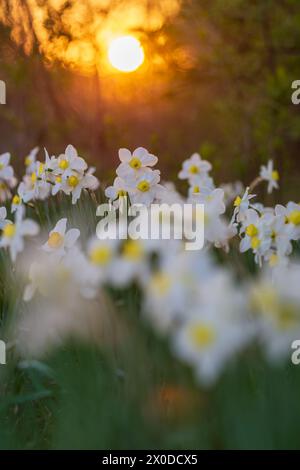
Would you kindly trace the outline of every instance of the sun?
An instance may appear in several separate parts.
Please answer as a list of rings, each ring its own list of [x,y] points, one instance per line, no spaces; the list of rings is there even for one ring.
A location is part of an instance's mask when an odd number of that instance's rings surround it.
[[[113,67],[123,72],[132,72],[142,65],[144,61],[144,53],[143,49],[139,40],[132,36],[128,35],[126,36],[122,36],[115,39],[110,43],[108,51],[108,55],[109,61]]]

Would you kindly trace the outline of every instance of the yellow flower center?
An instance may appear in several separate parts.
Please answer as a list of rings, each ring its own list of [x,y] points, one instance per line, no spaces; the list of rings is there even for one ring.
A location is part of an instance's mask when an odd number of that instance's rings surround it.
[[[16,232],[16,228],[15,224],[11,223],[8,223],[3,229],[3,236],[9,238],[15,237],[14,236]]]
[[[246,229],[246,233],[250,238],[254,237],[258,234],[258,230],[256,226],[254,224],[250,224]]]
[[[267,316],[275,321],[278,329],[283,330],[294,328],[296,323],[298,320],[298,310],[295,305],[289,302],[285,301],[281,301],[276,291],[273,286],[266,285],[259,289],[253,292],[253,305],[259,309],[260,313]]]
[[[279,310],[277,313],[277,321],[278,327],[282,330],[288,330],[294,328],[298,320],[298,310],[293,304],[289,303],[281,303],[280,306]]]
[[[254,250],[259,248],[261,244],[261,242],[259,238],[255,236],[254,235],[251,241],[251,248]]]
[[[34,184],[36,182],[37,178],[37,176],[35,172],[34,171],[31,175],[31,182]]]
[[[130,160],[129,165],[130,167],[136,170],[141,168],[142,165],[140,160],[138,158],[134,157]]]
[[[25,159],[25,166],[29,166],[32,162],[32,158],[29,156],[28,155]]]
[[[61,159],[59,163],[59,168],[63,170],[66,170],[69,166],[69,162],[65,159]]]
[[[197,193],[195,194],[200,193],[200,187],[197,185],[193,187],[193,193]]]
[[[109,246],[98,246],[91,250],[89,257],[90,257],[90,261],[94,264],[99,265],[103,265],[107,264],[110,260],[112,256],[112,252]]]
[[[137,186],[137,189],[142,192],[146,192],[149,191],[150,187],[150,183],[148,181],[144,180],[142,181],[140,181]]]
[[[199,324],[190,328],[190,337],[192,341],[196,346],[200,348],[204,348],[209,346],[214,342],[215,338],[216,335],[214,330],[210,326],[202,324],[203,325]]]
[[[73,188],[77,186],[79,182],[79,180],[76,176],[72,175],[74,176],[70,176],[68,180],[68,182],[69,186],[73,187]]]
[[[191,165],[189,168],[189,172],[192,174],[197,174],[199,173],[199,169],[198,166],[194,165]]]
[[[300,225],[300,210],[293,210],[287,217],[288,222],[293,224],[294,225]]]
[[[56,176],[55,180],[57,184],[58,183],[61,183],[62,181],[62,177],[60,176]]]
[[[124,197],[128,194],[127,193],[126,191],[121,189],[122,190],[119,190],[117,194],[119,198],[120,197]]]
[[[44,164],[40,163],[39,166],[38,172],[39,176],[41,176],[44,170]]]
[[[140,259],[143,254],[143,249],[142,245],[139,241],[135,240],[130,240],[126,241],[123,247],[123,256],[131,260],[136,260]]]
[[[65,283],[70,280],[71,276],[71,274],[69,270],[65,267],[64,266],[60,266],[57,272],[58,281]]]
[[[161,295],[163,295],[167,293],[170,287],[171,283],[169,276],[163,273],[157,273],[152,277],[151,282],[153,289],[159,293]]]
[[[62,235],[58,232],[52,232],[49,237],[48,242],[48,244],[51,248],[56,249],[62,246],[64,239]]]
[[[275,171],[272,171],[272,178],[274,181],[278,181],[279,179],[279,174],[277,170],[273,170]]]
[[[234,202],[234,207],[239,207],[242,201],[241,197],[239,196],[237,196]]]
[[[20,204],[21,200],[21,199],[18,195],[14,195],[13,200],[12,198],[12,202],[15,206],[16,205]]]
[[[270,267],[275,267],[278,263],[278,254],[277,256],[274,252],[270,257],[269,262]]]
[[[0,163],[0,169],[1,171],[4,167],[4,164],[2,163]]]
[[[253,307],[256,308],[264,314],[268,314],[269,312],[273,312],[277,309],[278,301],[278,296],[273,286],[263,285],[262,287],[254,289],[252,293],[252,299]]]

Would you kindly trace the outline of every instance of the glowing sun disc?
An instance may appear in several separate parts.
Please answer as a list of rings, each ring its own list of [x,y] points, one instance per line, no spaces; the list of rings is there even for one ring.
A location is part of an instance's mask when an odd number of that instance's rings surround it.
[[[144,59],[144,53],[143,49],[139,40],[132,36],[122,36],[117,38],[112,41],[109,47],[108,53],[108,57],[110,62],[113,67],[123,72],[131,72],[135,70],[143,63]]]

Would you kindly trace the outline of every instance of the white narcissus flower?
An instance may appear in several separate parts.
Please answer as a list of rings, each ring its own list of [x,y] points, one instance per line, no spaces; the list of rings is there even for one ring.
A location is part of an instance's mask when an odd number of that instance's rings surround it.
[[[31,174],[35,169],[36,156],[37,156],[39,149],[39,147],[34,147],[25,158],[26,174],[32,175]]]
[[[207,178],[208,173],[212,167],[210,163],[206,160],[202,160],[200,155],[198,153],[194,153],[190,158],[184,161],[182,165],[182,169],[178,175],[179,179],[187,179],[191,181],[200,178]]]
[[[0,181],[0,202],[4,203],[5,202],[11,198],[12,194],[11,187],[10,187],[8,182],[6,181],[7,182]]]
[[[41,161],[36,161],[34,165],[34,170],[31,175],[27,174],[23,177],[23,181],[19,184],[19,190],[22,195],[22,198],[25,203],[37,199],[44,200],[49,196],[51,189],[51,185],[49,181],[48,174],[48,167],[50,159],[46,150],[46,158],[45,163],[39,162]]]
[[[236,221],[240,223],[244,221],[245,215],[247,211],[250,207],[250,201],[256,196],[252,194],[249,194],[249,187],[247,187],[243,196],[242,197],[238,196],[236,198],[234,202],[234,211],[233,216],[231,221],[232,223]]]
[[[105,195],[111,202],[114,201],[120,197],[124,197],[127,196],[127,192],[126,185],[125,181],[121,178],[120,177],[116,177],[112,186],[107,187],[105,190]]]
[[[300,205],[290,201],[286,207],[279,205],[276,206],[275,209],[276,214],[284,217],[286,222],[288,225],[288,229],[290,236],[291,240],[296,240],[300,239]]]
[[[217,378],[227,362],[238,352],[246,346],[253,336],[254,331],[253,326],[248,317],[247,297],[241,288],[237,289],[233,282],[229,273],[221,271],[206,283],[202,293],[203,298],[192,308],[187,317],[178,328],[173,337],[173,345],[175,354],[193,366],[199,381],[205,385],[211,385]]]
[[[15,176],[14,178],[14,173],[13,166],[9,165],[10,159],[10,153],[5,153],[0,156],[0,201],[4,202],[11,197],[11,189],[14,188],[17,183]]]
[[[224,213],[226,209],[224,201],[224,190],[220,188],[217,188],[207,194],[199,192],[200,193],[194,193],[189,200],[189,202],[201,204],[204,204],[205,209],[205,213],[217,215],[225,214]]]
[[[24,211],[22,207],[21,209],[16,212],[16,213],[14,222],[9,221],[4,225],[0,242],[0,247],[4,247],[9,249],[12,260],[15,261],[18,253],[22,252],[24,247],[24,237],[37,235],[39,231],[39,225],[34,221],[30,219],[23,219]]]
[[[207,253],[202,251],[192,252],[187,251],[182,248],[170,250],[163,250],[164,245],[161,241],[162,249],[162,253],[159,257],[158,269],[154,270],[144,270],[138,279],[143,288],[144,296],[144,312],[153,325],[161,332],[171,332],[174,327],[186,318],[187,313],[191,307],[197,303],[199,292],[203,285],[203,281],[209,279],[214,271],[213,265]]]
[[[280,270],[283,268],[287,267],[289,264],[289,259],[288,255],[282,254],[278,251],[275,250],[277,249],[272,249],[268,251],[264,257],[265,261],[267,262],[270,269],[274,271]]]
[[[188,200],[189,203],[204,204],[204,228],[205,240],[213,244],[218,247],[224,247],[227,251],[228,247],[228,242],[236,233],[236,229],[232,225],[228,226],[225,219],[220,216],[225,213],[224,192],[222,188],[215,188],[210,194],[206,195],[200,193],[198,194],[193,194]]]
[[[142,239],[134,240],[129,238],[123,242],[119,255],[115,263],[113,277],[112,281],[115,286],[125,286],[130,284],[134,280],[139,280],[144,275],[144,271],[148,271],[149,268],[148,263],[148,259],[147,240],[140,240]]]
[[[205,185],[205,182],[200,183],[199,181],[194,181],[193,184],[191,184],[189,188],[188,193],[189,198],[190,198],[194,195],[199,196],[197,195],[204,197],[209,196],[212,192],[214,188],[214,187],[208,184],[209,185]]]
[[[18,187],[17,190],[17,194],[14,195],[11,202],[11,212],[13,213],[18,210],[23,206],[24,197],[26,193],[26,188],[24,182],[21,182]]]
[[[90,181],[93,181],[93,184],[90,183],[90,189],[94,191],[98,189],[100,185],[100,183],[97,177],[94,176],[95,171],[96,173],[96,168],[94,167],[89,167],[86,173],[84,174],[87,176],[93,176],[92,180]]]
[[[72,194],[72,204],[75,204],[80,197],[83,189],[95,190],[98,187],[99,183],[98,179],[92,174],[88,172],[83,175],[75,172],[69,176],[64,180],[62,182],[61,188],[64,193],[68,195]]]
[[[224,190],[225,200],[225,202],[226,206],[230,204],[235,201],[238,196],[243,193],[244,189],[244,188],[243,184],[239,181],[232,183],[223,184],[219,187]]]
[[[66,270],[70,273],[71,282],[73,282],[78,289],[80,293],[84,298],[89,299],[95,298],[97,294],[99,287],[99,276],[97,272],[91,264],[86,256],[78,247],[74,246],[66,255],[63,259],[63,265]]]
[[[159,203],[173,204],[176,203],[182,204],[184,201],[184,199],[181,195],[176,189],[175,183],[167,181],[162,183],[160,194],[157,195],[157,199]]]
[[[10,155],[8,152],[1,155],[0,156],[0,180],[5,181],[10,180],[14,175],[14,171],[11,165],[9,165],[11,156]]]
[[[56,299],[63,298],[78,292],[85,298],[91,299],[96,296],[98,289],[98,278],[95,274],[95,271],[85,256],[78,247],[75,246],[68,251],[64,257],[59,260],[55,259],[51,254],[46,254],[42,261],[35,261],[31,264],[28,275],[29,281],[24,291],[23,298],[28,303],[34,296],[36,292],[45,297],[51,298],[54,294]]]
[[[262,259],[268,252],[270,250],[272,242],[272,230],[270,226],[269,220],[264,216],[259,216],[257,212],[253,209],[249,209],[245,214],[245,216],[242,227],[241,232],[245,234],[243,238],[240,243],[240,250],[242,253],[250,249],[251,249],[255,255],[255,261],[261,265]]]
[[[258,318],[258,334],[261,342],[265,349],[270,360],[278,360],[291,355],[291,345],[293,341],[300,338],[300,264],[290,264],[273,272],[272,279],[268,270],[264,271],[253,287],[252,292],[252,303],[254,312]]]
[[[132,153],[127,149],[123,148],[119,149],[119,158],[121,162],[116,171],[117,175],[125,179],[128,177],[135,177],[140,173],[146,168],[155,166],[158,160],[157,157],[149,153],[145,148],[139,147]]]
[[[57,223],[54,228],[50,231],[48,239],[46,243],[42,247],[43,250],[49,253],[53,253],[56,258],[60,258],[64,256],[66,252],[72,248],[75,244],[80,235],[80,229],[71,229],[66,232],[67,222],[67,218],[61,218]]]
[[[83,158],[79,157],[76,149],[72,145],[68,145],[66,149],[64,154],[59,155],[57,159],[54,159],[50,162],[49,167],[54,173],[55,175],[59,175],[63,178],[71,177],[74,172],[77,172],[82,175],[87,168],[87,164]]]
[[[290,255],[292,251],[291,237],[290,228],[286,222],[286,218],[282,215],[277,215],[276,212],[272,211],[274,213],[266,212],[263,216],[264,223],[268,226],[270,230],[270,234],[272,241],[272,247],[280,258]],[[273,258],[273,262],[275,262],[275,258]]]
[[[159,184],[160,178],[160,174],[159,170],[152,170],[148,169],[148,171],[143,172],[138,178],[130,181],[128,181],[128,191],[132,204],[143,204],[148,207],[157,197],[158,199],[164,188]]]
[[[103,283],[109,281],[113,281],[115,276],[116,270],[116,266],[117,252],[119,245],[119,240],[112,238],[100,239],[95,237],[90,239],[87,246],[87,254],[90,264],[93,268],[96,276],[99,282]]]
[[[278,189],[279,174],[277,170],[274,170],[273,161],[269,159],[267,166],[261,166],[260,175],[260,177],[264,180],[268,182],[268,193],[271,193],[273,189]]]

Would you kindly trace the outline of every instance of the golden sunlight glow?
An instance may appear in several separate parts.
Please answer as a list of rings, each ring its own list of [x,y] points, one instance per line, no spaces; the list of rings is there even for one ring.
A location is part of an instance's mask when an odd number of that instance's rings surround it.
[[[109,60],[112,66],[120,71],[125,72],[132,72],[142,65],[144,61],[144,53],[143,49],[139,40],[132,36],[127,35],[119,37],[113,40],[109,46],[108,55]]]

